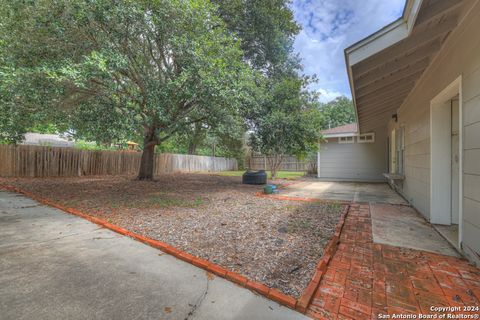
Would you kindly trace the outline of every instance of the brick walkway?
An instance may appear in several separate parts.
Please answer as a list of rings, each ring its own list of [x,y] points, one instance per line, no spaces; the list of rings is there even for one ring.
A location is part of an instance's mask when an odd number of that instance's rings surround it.
[[[395,247],[373,243],[370,212],[368,204],[352,204],[342,232],[338,249],[331,261],[307,312],[310,317],[317,319],[379,319],[378,314],[431,313],[430,306],[478,306],[480,299],[480,270],[470,265],[466,260],[415,250]]]

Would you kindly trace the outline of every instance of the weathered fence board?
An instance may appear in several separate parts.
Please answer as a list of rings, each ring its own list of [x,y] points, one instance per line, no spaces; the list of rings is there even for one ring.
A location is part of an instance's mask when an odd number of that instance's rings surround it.
[[[310,163],[307,161],[302,161],[293,156],[285,156],[280,166],[279,170],[286,171],[295,171],[299,172],[308,171]],[[262,155],[253,155],[249,157],[248,156],[247,161],[248,167],[252,170],[269,170],[269,160],[268,162],[269,157]]]
[[[103,175],[136,174],[140,165],[141,153],[125,151],[89,151],[70,148],[35,146],[0,145],[0,177],[39,177],[62,176]],[[157,154],[155,160],[155,174],[182,172],[216,171],[237,170],[237,160],[228,158],[174,154]]]

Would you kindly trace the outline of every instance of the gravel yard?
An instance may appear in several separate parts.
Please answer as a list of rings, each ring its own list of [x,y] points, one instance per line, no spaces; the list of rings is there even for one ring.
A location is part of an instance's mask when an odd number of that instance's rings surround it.
[[[0,179],[0,183],[16,186],[67,206],[75,208],[130,230],[167,243],[196,256],[203,258],[298,298],[308,284],[313,275],[317,262],[322,257],[324,247],[333,233],[342,211],[341,205],[272,200],[254,196],[262,187],[242,185],[241,178],[201,174],[174,174],[157,177],[155,182],[133,181],[133,177],[105,177],[18,179]]]

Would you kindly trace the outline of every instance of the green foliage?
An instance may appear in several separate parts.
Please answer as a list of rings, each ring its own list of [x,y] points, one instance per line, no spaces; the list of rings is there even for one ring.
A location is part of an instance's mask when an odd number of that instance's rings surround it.
[[[47,101],[58,93],[58,89],[42,75],[42,67],[33,65],[41,59],[48,48],[38,45],[40,40],[48,37],[48,33],[29,34],[30,31],[35,29],[37,20],[29,20],[31,12],[27,10],[20,10],[20,7],[25,7],[22,1],[14,1],[0,0],[0,115],[0,141],[11,143],[15,143],[23,139],[23,134],[29,130],[48,127],[52,122],[52,120],[56,120],[58,127],[62,125],[61,116],[50,107]]]
[[[321,118],[316,105],[316,96],[308,92],[306,88],[312,79],[300,76],[301,68],[299,57],[293,54],[293,43],[294,37],[300,30],[293,18],[293,14],[289,7],[291,1],[285,0],[267,0],[263,1],[249,0],[214,0],[219,4],[218,11],[229,29],[239,35],[242,40],[241,47],[244,52],[244,57],[254,69],[260,71],[264,77],[255,77],[255,87],[249,87],[251,95],[255,99],[255,103],[250,103],[251,108],[245,111],[244,115],[250,132],[250,144],[253,149],[267,155],[275,155],[276,161],[270,165],[274,175],[283,155],[293,155],[304,156],[311,150],[315,148],[320,135],[319,131]]]
[[[31,132],[39,133],[44,134],[54,134],[59,133],[60,130],[59,129],[55,124],[49,123],[38,123],[28,130]]]
[[[217,11],[230,32],[241,39],[240,45],[245,59],[254,70],[258,70],[267,75],[273,71],[274,67],[289,59],[287,48],[291,48],[293,37],[299,30],[289,6],[289,1],[283,0],[267,0],[263,1],[251,0],[212,0],[217,6]],[[243,119],[235,115],[225,113],[222,117],[222,121],[213,123],[209,122],[196,123],[192,125],[181,135],[173,138],[174,142],[168,142],[159,147],[163,150],[171,150],[170,145],[178,152],[203,155],[213,155],[237,158],[242,168],[244,160],[244,141],[246,129]],[[265,81],[257,74],[256,81],[248,83],[249,101],[244,101],[244,105],[252,107],[256,106],[263,96],[262,87],[257,84]]]
[[[320,128],[321,118],[315,109],[309,110],[299,110],[295,113],[288,113],[276,110],[269,114],[259,121],[258,129],[251,137],[251,144],[254,149],[266,155],[294,155],[300,158],[304,158],[310,150],[316,150],[316,146],[320,138]]]
[[[256,70],[271,70],[275,66],[281,64],[288,59],[290,52],[286,48],[290,47],[294,36],[300,31],[300,27],[295,22],[290,6],[290,0],[213,0],[214,3],[218,4],[218,11],[220,16],[225,22],[229,30],[238,35],[241,39],[241,46],[245,57]]]
[[[261,107],[251,115],[251,122],[253,130],[249,140],[253,150],[271,157],[269,165],[274,179],[278,168],[282,162],[285,155],[295,155],[300,158],[306,157],[308,153],[317,149],[318,142],[321,137],[320,131],[321,129],[322,117],[318,109],[317,96],[308,91],[307,87],[313,79],[298,76],[293,72],[284,72],[278,77],[273,78],[268,85],[268,94],[265,98]]]
[[[0,29],[1,57],[9,57],[1,73],[2,110],[15,112],[2,122],[1,132],[9,132],[9,139],[15,140],[38,120],[67,122],[78,137],[108,143],[134,136],[142,137],[148,147],[160,144],[173,136],[188,131],[192,123],[201,122],[213,125],[222,122],[227,115],[238,114],[247,104],[253,102],[250,92],[255,86],[253,82],[254,76],[243,60],[240,44],[227,30],[222,20],[215,15],[216,9],[209,1],[201,0],[114,1],[110,0],[91,1],[87,0],[47,0],[41,1],[1,0]]]
[[[176,135],[166,141],[156,148],[156,152],[161,153],[194,154],[194,155],[213,156],[231,158],[236,158],[240,169],[244,167],[245,158],[244,141],[244,134],[239,134],[234,127],[231,132],[223,133],[215,132],[208,129],[202,129],[201,136],[192,152],[191,146],[193,138],[189,135]]]
[[[214,4],[207,0],[96,0],[44,0],[40,1],[0,0],[0,113],[7,115],[0,119],[0,141],[18,141],[28,129],[70,131],[75,138],[95,141],[100,145],[111,145],[127,140],[144,141],[143,150],[151,150],[157,146],[159,151],[203,154],[236,157],[243,162],[243,145],[245,132],[252,131],[252,143],[255,148],[268,154],[287,154],[304,155],[315,146],[319,135],[317,126],[320,119],[313,95],[307,92],[306,87],[311,79],[300,77],[300,62],[293,53],[293,37],[300,31],[286,0],[212,0]]]
[[[127,111],[124,113],[131,114],[124,117],[118,115],[115,105],[106,101],[92,101],[88,103],[83,103],[77,106],[72,112],[70,116],[70,125],[74,128],[73,137],[81,140],[94,141],[102,145],[109,145],[123,143],[129,140],[141,140],[140,136],[135,118],[135,113]]]
[[[84,150],[98,151],[113,150],[119,150],[118,146],[108,145],[104,145],[93,142],[89,142],[84,140],[76,140],[74,146],[74,148]]]
[[[193,124],[183,134],[176,137],[176,146],[182,148],[187,154],[209,155],[213,155],[231,157],[236,157],[236,155],[243,152],[245,132],[246,130],[243,118],[238,114],[224,114],[221,121],[213,124],[200,122]]]
[[[320,110],[324,118],[322,126],[322,130],[340,126],[352,123],[356,121],[356,117],[354,108],[352,100],[345,97],[339,97],[334,100],[327,103],[321,105]]]
[[[35,87],[37,85],[40,87],[44,86],[38,80],[35,75],[14,70],[11,66],[11,62],[1,58],[7,56],[0,40],[0,57],[2,64],[0,64],[0,141],[6,143],[15,143],[22,140],[25,132],[31,130],[48,133],[52,128],[49,119],[57,118],[56,114],[47,108],[40,102],[36,106],[32,103],[40,94]],[[26,79],[36,84],[26,84],[22,86],[21,82]],[[18,93],[23,91],[24,95]],[[39,88],[40,92],[43,89]]]

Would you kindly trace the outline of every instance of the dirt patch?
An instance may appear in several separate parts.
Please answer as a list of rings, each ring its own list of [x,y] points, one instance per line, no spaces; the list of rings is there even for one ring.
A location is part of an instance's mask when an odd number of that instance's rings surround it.
[[[226,177],[196,174],[174,174],[159,177],[154,182],[134,181],[132,177],[104,177],[25,179],[0,179],[0,183],[13,185],[69,207],[75,208],[135,232],[167,243],[184,251],[212,262],[293,296],[298,297],[307,286],[313,275],[317,262],[322,256],[324,247],[333,233],[343,208],[337,204],[328,204],[273,200],[254,196],[262,187],[242,185],[240,177]]]

